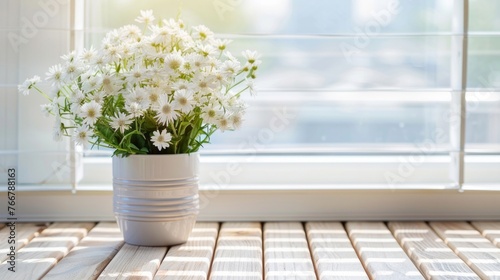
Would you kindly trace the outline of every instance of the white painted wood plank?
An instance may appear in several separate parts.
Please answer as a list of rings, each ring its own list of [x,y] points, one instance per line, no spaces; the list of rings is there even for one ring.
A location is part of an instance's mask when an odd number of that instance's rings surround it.
[[[347,232],[367,272],[372,279],[425,279],[409,258],[400,246],[384,223],[378,222],[348,222],[346,225]]]
[[[262,279],[263,268],[262,261],[262,233],[261,224],[256,222],[235,223],[231,222],[222,224],[219,234],[215,253],[209,279],[214,280],[219,280],[224,279],[231,280],[235,280],[246,279],[244,280]]]
[[[338,222],[310,222],[305,225],[311,253],[314,259],[316,269],[319,280],[358,279],[369,279],[364,268],[360,261],[342,224]]]
[[[97,279],[109,280],[114,279],[131,279],[138,280],[153,279],[167,251],[167,247],[146,247],[124,244],[112,260]]]
[[[35,237],[47,226],[43,225],[39,225],[32,223],[16,223],[15,228],[12,229],[8,226],[0,230],[0,263],[1,263],[11,257],[7,256],[7,254],[10,254],[10,248],[13,244],[8,242],[11,242],[11,236],[15,236],[15,251],[18,251],[31,241]],[[14,235],[10,234],[13,229],[14,231]]]
[[[309,250],[309,247],[302,223],[282,222],[268,223],[264,224],[264,271],[265,279],[269,280],[290,279],[316,279],[316,274]]]
[[[311,280],[316,280],[316,275],[303,225],[298,222],[275,222],[273,223],[265,223],[264,228],[264,258],[265,268],[264,275],[266,280],[296,279]]]
[[[437,236],[431,228],[425,222],[389,222],[388,227],[406,252],[423,273],[426,278],[434,280],[459,279],[481,279],[462,260],[446,245],[442,239]]]
[[[95,224],[93,223],[55,223],[42,231],[39,235],[31,240],[24,248],[20,249],[17,255],[16,273],[6,273],[8,265],[5,261],[0,265],[0,270],[3,273],[2,280],[10,280],[8,279],[18,280],[27,279],[25,280],[39,279],[43,276],[79,242]]]
[[[203,223],[197,222],[188,240],[185,244],[175,246],[170,248],[154,278],[156,280],[167,280],[171,279],[180,280],[202,280],[207,279],[217,239],[219,227],[219,223]]]
[[[119,228],[116,222],[101,222],[89,232],[87,236],[83,238],[79,244],[75,247],[52,269],[48,273],[43,279],[48,280],[86,279],[96,279],[116,254],[123,244],[123,238]]]
[[[465,222],[431,222],[430,225],[436,232],[447,244],[459,256],[483,279],[500,279],[500,249],[483,236],[474,228],[469,224]]]
[[[499,247],[500,247],[500,222],[472,222],[472,224],[481,234],[492,242]]]

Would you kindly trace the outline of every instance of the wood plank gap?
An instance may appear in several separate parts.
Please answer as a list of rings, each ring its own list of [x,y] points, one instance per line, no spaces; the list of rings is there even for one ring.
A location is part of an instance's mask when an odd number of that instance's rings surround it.
[[[303,230],[305,233],[306,237],[307,247],[309,251],[309,256],[313,263],[314,270],[317,279],[321,279],[320,276],[319,272],[317,268],[315,259],[313,253],[312,246],[311,248],[311,243],[309,238],[308,231],[306,227],[306,222],[301,222]]]
[[[262,225],[258,222],[244,222],[240,223],[230,222],[225,222],[220,228],[211,271],[209,279],[215,280],[228,279],[226,280],[251,279],[263,279],[262,246]]]
[[[438,280],[444,280],[452,278],[475,280],[480,280],[479,276],[470,269],[468,265],[464,263],[462,259],[456,255],[434,231],[424,222],[389,222],[388,226],[393,235],[414,263],[423,273],[427,279]]]
[[[425,279],[419,270],[405,253],[384,223],[380,222],[346,222],[346,228],[349,236],[357,252],[360,257],[365,268],[371,279],[383,278],[384,279]]]
[[[183,280],[200,280],[207,279],[210,266],[212,261],[218,234],[219,227],[219,223],[196,223],[196,224],[188,240],[185,244],[174,246],[169,249],[158,270],[154,278],[156,280],[172,279]]]
[[[78,244],[81,239],[86,236],[87,232],[94,227],[95,223],[54,223],[42,231],[38,236],[34,238],[23,248],[19,250],[16,263],[16,273],[6,273],[2,276],[2,280],[24,280],[41,279],[48,271],[74,247]],[[4,261],[0,266],[0,271],[7,271],[8,264]]]
[[[307,222],[306,227],[307,237],[311,254],[314,261],[318,279],[322,280],[339,279],[369,279],[366,271],[362,264],[353,244],[347,234],[343,224],[339,222]]]
[[[472,226],[480,232],[482,236],[486,237],[488,239],[494,244],[498,247],[500,247],[500,222],[492,222],[483,221],[479,222],[471,222]]]
[[[211,260],[208,273],[207,276],[207,280],[208,278],[211,274],[212,270],[213,261],[215,257],[216,248],[217,246],[217,242],[216,242],[213,252],[212,257],[211,255]],[[222,226],[222,223],[220,222],[216,224],[218,224],[217,240],[219,235],[220,234],[220,230]]]
[[[497,247],[486,238],[470,224],[465,222],[430,222],[430,225],[435,231],[457,255],[461,258],[483,279],[500,279],[500,248]]]
[[[80,243],[76,246],[52,269],[45,275],[44,280],[89,279],[96,279],[124,244],[122,234],[116,222],[101,222],[91,230],[87,236],[82,239]]]

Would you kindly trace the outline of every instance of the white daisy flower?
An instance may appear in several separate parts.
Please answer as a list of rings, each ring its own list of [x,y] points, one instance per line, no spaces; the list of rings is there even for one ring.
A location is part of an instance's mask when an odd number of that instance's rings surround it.
[[[152,106],[156,106],[159,100],[160,100],[161,92],[159,88],[155,87],[148,87],[146,91],[147,91],[148,95],[149,102]]]
[[[214,41],[214,45],[221,51],[224,51],[226,49],[227,45],[228,45],[233,41],[226,39],[217,39]]]
[[[214,37],[214,33],[207,27],[203,25],[198,25],[200,26],[193,27],[194,34],[193,34],[195,38],[200,39],[198,40],[204,41],[208,39],[212,39]]]
[[[93,135],[88,126],[87,125],[83,125],[74,130],[75,131],[73,137],[74,140],[77,145],[81,145],[84,146],[88,143],[90,139]]]
[[[125,130],[129,129],[130,127],[130,125],[133,121],[130,117],[121,112],[119,112],[113,117],[111,117],[111,121],[110,124],[113,129],[118,130],[123,134]]]
[[[142,108],[146,108],[149,107],[150,103],[146,90],[142,88],[136,88],[131,90],[130,90],[127,96],[126,97],[126,102],[129,103],[133,103],[135,102],[141,105]]]
[[[181,68],[184,63],[184,60],[180,52],[176,52],[167,54],[164,60],[165,66],[169,73],[170,73],[174,72],[180,68]]]
[[[99,68],[104,66],[105,64],[105,57],[104,57],[101,55],[97,54],[90,62],[91,67],[92,66],[99,67]]]
[[[110,74],[106,74],[100,77],[99,76],[100,81],[101,82],[97,84],[100,84],[105,91],[106,92],[110,94],[116,94],[117,92],[120,88],[119,80],[116,76],[108,75]]]
[[[148,70],[142,67],[138,64],[133,67],[130,71],[124,74],[126,77],[126,81],[131,85],[133,85],[142,81],[143,81],[149,77],[148,73],[147,75]]]
[[[169,122],[176,120],[178,117],[178,112],[176,112],[173,106],[168,102],[168,98],[166,94],[163,94],[160,98],[160,100],[158,104],[158,108],[156,110],[157,114],[155,117],[158,121],[158,122],[167,126]]]
[[[73,62],[71,61],[75,60],[76,56],[76,51],[74,50],[69,53],[65,55],[61,56],[62,59],[67,62]]]
[[[173,88],[171,89],[177,91],[181,90],[184,90],[192,92],[194,87],[193,83],[183,79],[178,79],[171,87]]]
[[[229,121],[231,125],[234,129],[239,129],[241,126],[243,122],[243,117],[241,113],[234,113],[229,117]]]
[[[140,13],[141,15],[134,20],[139,23],[144,23],[147,25],[148,25],[154,22],[155,18],[152,10],[141,10]]]
[[[80,116],[83,118],[83,123],[89,126],[92,126],[97,122],[98,118],[102,116],[101,110],[102,106],[92,99],[90,102],[84,104],[81,108]]]
[[[142,107],[141,104],[140,104],[136,102],[134,102],[126,104],[125,108],[132,118],[136,118],[140,117],[144,114],[145,108]]]
[[[93,61],[96,57],[97,55],[97,51],[93,48],[95,47],[91,46],[90,49],[84,49],[81,55],[80,54],[80,59],[84,62],[89,63]]]
[[[40,78],[39,76],[35,76],[31,78],[26,80],[20,85],[18,85],[18,91],[24,95],[29,95],[29,92],[31,88],[39,82],[40,82]]]
[[[51,104],[43,104],[41,105],[40,106],[41,110],[44,114],[45,117],[49,117],[52,112],[53,105]]]
[[[175,30],[182,30],[185,26],[184,22],[182,20],[178,19],[179,20],[175,20],[171,18],[169,19],[163,19],[162,21],[164,25]]]
[[[205,57],[211,56],[216,54],[217,53],[215,48],[211,45],[206,45],[198,44],[196,47],[198,53]]]
[[[124,41],[128,41],[129,43],[136,42],[142,35],[141,29],[138,26],[134,25],[126,25],[120,28],[120,38]],[[153,19],[154,21],[154,16]]]
[[[194,78],[193,79],[192,83],[196,86],[193,90],[196,92],[199,92],[203,94],[211,93],[216,88],[215,77],[210,75],[199,75]]]
[[[160,44],[169,45],[171,41],[171,38],[172,34],[171,28],[164,26],[160,27],[155,25],[151,25],[150,28],[153,34],[151,35],[152,41],[152,42],[156,44]]]
[[[100,77],[96,76],[92,76],[87,79],[83,81],[82,86],[82,90],[86,92],[90,92],[95,90],[99,87],[101,86],[101,82]]]
[[[219,117],[216,123],[216,125],[221,131],[222,132],[232,129],[230,120],[225,116],[223,115]]]
[[[226,78],[230,78],[237,74],[241,69],[241,66],[239,62],[238,61],[228,60],[222,64],[221,68],[221,72]]]
[[[188,91],[184,90],[180,90],[175,92],[174,97],[173,105],[175,109],[179,110],[183,113],[187,114],[193,109],[194,103],[193,96]]]
[[[191,68],[190,70],[193,71],[199,71],[200,69],[209,65],[207,58],[199,54],[192,54],[194,55],[190,55],[187,60],[188,61]]]
[[[81,90],[77,89],[73,91],[70,97],[70,102],[73,104],[81,105],[79,104],[85,99],[85,95]]]
[[[255,96],[256,95],[255,84],[254,80],[252,79],[245,78],[245,84],[249,91],[251,96]]]
[[[152,143],[153,141],[153,145],[157,147],[160,151],[165,148],[167,148],[170,146],[169,143],[171,141],[172,137],[170,133],[167,133],[166,129],[165,129],[160,133],[158,130],[153,132],[153,136],[151,138]]]
[[[61,86],[63,83],[63,79],[64,75],[62,67],[59,63],[58,65],[55,65],[49,68],[48,72],[46,74],[46,80],[52,82],[52,86]]]
[[[254,51],[247,50],[242,52],[243,57],[245,57],[250,64],[256,64],[254,63],[260,64],[261,61],[259,60],[258,59],[262,56],[259,54],[255,51]]]
[[[97,103],[100,104],[105,101],[104,100],[104,99],[106,95],[104,91],[97,91],[92,95],[91,96],[91,100],[93,100]]]
[[[78,64],[73,61],[70,62],[64,65],[63,71],[63,75],[62,79],[66,81],[71,81],[78,77],[81,73],[81,65]]]
[[[218,119],[219,113],[220,115],[218,108],[217,110],[213,104],[209,104],[209,105],[205,107],[202,109],[202,113],[201,115],[205,123],[212,124],[216,124]]]

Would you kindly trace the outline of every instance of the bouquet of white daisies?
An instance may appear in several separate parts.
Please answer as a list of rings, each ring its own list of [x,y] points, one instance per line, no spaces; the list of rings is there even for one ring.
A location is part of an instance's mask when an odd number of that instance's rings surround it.
[[[144,32],[137,25],[127,25],[109,32],[104,38],[100,49],[85,49],[80,53],[72,52],[62,57],[63,62],[49,68],[45,79],[51,83],[51,89],[45,93],[37,84],[41,81],[38,76],[28,79],[18,89],[25,95],[35,89],[50,102],[41,106],[47,114],[55,116],[54,138],[59,139],[63,136],[71,136],[78,145],[90,144],[115,149],[114,155],[127,156],[133,154],[174,154],[195,152],[204,144],[209,143],[211,135],[217,130],[225,131],[240,128],[246,106],[240,97],[246,90],[253,94],[255,73],[261,62],[257,53],[249,50],[242,52],[246,60],[242,65],[226,48],[230,41],[215,38],[214,33],[203,25],[187,28],[181,20],[168,19],[156,21],[152,11],[142,11],[136,21],[145,25]]]

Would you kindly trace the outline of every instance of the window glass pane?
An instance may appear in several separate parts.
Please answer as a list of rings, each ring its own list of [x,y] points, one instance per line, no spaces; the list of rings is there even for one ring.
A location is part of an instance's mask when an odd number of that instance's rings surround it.
[[[382,92],[286,92],[275,94],[266,92],[251,101],[245,125],[237,132],[216,133],[213,137],[213,145],[207,145],[206,149],[218,149],[239,148],[253,149],[247,143],[255,140],[259,146],[259,151],[263,152],[267,149],[275,151],[325,151],[338,152],[343,150],[347,152],[367,152],[370,147],[373,151],[390,152],[416,150],[418,143],[433,142],[438,146],[432,151],[437,153],[448,150],[449,136],[448,122],[449,113],[449,93],[427,92],[404,93]]]
[[[498,12],[500,9],[500,2],[496,0],[469,0],[469,31],[473,34],[479,34],[487,32],[498,32],[500,29],[500,19],[498,16]]]
[[[469,48],[468,52],[467,87],[470,89],[474,89],[479,88],[483,90],[493,90],[500,87],[500,36],[492,35],[474,35],[469,38],[468,42]]]
[[[255,49],[264,55],[257,82],[260,91],[257,97],[248,99],[250,105],[246,117],[246,122],[239,131],[216,133],[204,150],[240,150],[243,142],[259,136],[263,140],[258,151],[264,152],[277,150],[304,151],[309,149],[342,150],[339,145],[361,145],[378,150],[392,150],[395,145],[402,145],[398,149],[415,150],[415,144],[434,138],[437,130],[441,131],[439,140],[440,152],[448,150],[449,140],[446,117],[449,107],[451,30],[453,1],[325,1],[284,0],[274,1],[151,1],[129,2],[128,9],[123,9],[123,1],[106,1],[88,0],[87,4],[86,45],[98,45],[106,30],[133,22],[140,9],[153,9],[157,17],[175,17],[182,5],[182,18],[192,26],[203,22],[222,37],[234,39],[228,50],[237,55],[244,49]],[[277,115],[283,117],[283,110],[293,116],[280,131],[270,135],[268,130]],[[121,13],[108,13],[118,9]]]
[[[500,93],[489,91],[477,91],[467,93],[467,112],[466,135],[466,152],[474,154],[500,154]]]
[[[113,28],[130,23],[137,15],[137,11],[141,9],[153,9],[159,17],[176,17],[180,11],[183,19],[194,25],[199,24],[205,24],[217,33],[256,34],[329,34],[376,33],[403,33],[450,32],[451,28],[453,7],[456,1],[412,0],[378,0],[374,1],[358,0],[344,0],[340,1],[322,0],[313,1],[301,0],[255,0],[251,1],[233,0],[200,1],[194,0],[146,0],[142,1],[122,0],[86,0],[89,8],[87,15],[87,27],[92,29]],[[113,14],[108,11],[121,11]]]

